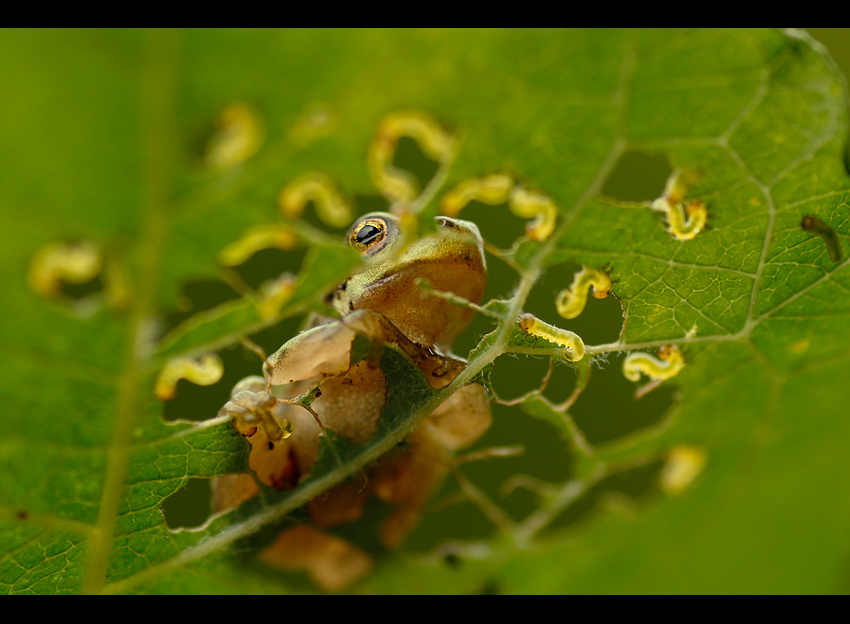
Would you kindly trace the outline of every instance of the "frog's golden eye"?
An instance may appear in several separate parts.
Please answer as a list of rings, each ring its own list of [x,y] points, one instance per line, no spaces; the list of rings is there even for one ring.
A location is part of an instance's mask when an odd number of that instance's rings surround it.
[[[385,235],[385,229],[382,223],[365,223],[354,233],[353,240],[358,246],[369,247],[383,239]]]
[[[349,244],[362,253],[367,253],[371,254],[383,247],[395,224],[390,222],[388,219],[382,216],[367,216],[356,223],[351,229],[348,236]]]

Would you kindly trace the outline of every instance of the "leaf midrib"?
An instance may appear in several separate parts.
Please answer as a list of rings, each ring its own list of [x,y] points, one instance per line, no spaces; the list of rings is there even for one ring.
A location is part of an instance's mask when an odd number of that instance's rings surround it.
[[[142,130],[145,158],[144,184],[146,191],[145,204],[140,212],[142,231],[138,247],[138,291],[133,298],[128,321],[128,334],[123,357],[124,367],[117,383],[117,405],[115,425],[107,453],[107,464],[97,521],[86,544],[86,555],[83,571],[82,593],[101,594],[105,585],[115,527],[129,463],[129,450],[144,380],[149,366],[149,349],[144,330],[155,311],[155,299],[162,253],[168,229],[169,208],[172,197],[174,155],[177,151],[175,105],[177,63],[180,32],[174,29],[146,30],[142,93]]]

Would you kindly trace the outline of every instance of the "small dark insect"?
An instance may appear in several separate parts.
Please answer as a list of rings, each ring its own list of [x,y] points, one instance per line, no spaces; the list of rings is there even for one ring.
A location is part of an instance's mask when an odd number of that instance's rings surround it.
[[[454,569],[459,568],[462,562],[461,558],[457,555],[453,553],[449,553],[444,556],[444,563],[449,567]]]
[[[824,240],[830,260],[833,262],[839,262],[843,256],[843,251],[837,234],[834,229],[817,217],[811,215],[807,215],[802,218],[801,225],[803,229],[820,237]]]

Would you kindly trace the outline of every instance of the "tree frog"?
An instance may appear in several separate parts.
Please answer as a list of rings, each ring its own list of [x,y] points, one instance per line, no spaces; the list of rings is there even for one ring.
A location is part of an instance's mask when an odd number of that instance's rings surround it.
[[[398,218],[388,213],[370,213],[353,223],[346,240],[363,255],[364,265],[332,291],[327,300],[340,315],[339,319],[322,318],[285,344],[264,363],[264,378],[251,377],[238,384],[223,411],[234,416],[237,429],[251,444],[249,464],[260,482],[280,490],[294,488],[313,466],[324,426],[355,445],[373,438],[386,397],[386,380],[374,357],[350,365],[353,342],[357,334],[367,336],[376,347],[391,342],[412,359],[435,390],[446,386],[465,368],[465,361],[450,355],[451,342],[467,325],[475,311],[434,293],[442,290],[477,304],[483,295],[487,275],[482,240],[476,224],[447,217],[436,217],[436,232],[407,245]],[[379,496],[396,509],[378,530],[381,540],[387,548],[399,545],[416,523],[426,502],[449,470],[451,452],[474,443],[488,428],[492,418],[483,385],[473,383],[459,390],[421,423],[405,444],[380,460],[367,474],[364,482],[342,484],[308,505],[314,526],[327,527],[358,519],[369,496]],[[214,507],[226,510],[259,491],[251,474],[218,478],[214,485]],[[276,396],[292,398],[312,388],[317,388],[312,414],[300,406],[278,401]],[[269,550],[278,549],[280,568],[295,545],[283,536]],[[298,537],[298,550],[314,540]],[[329,548],[325,545],[315,548],[314,559]],[[291,436],[283,433],[287,423],[291,423]],[[422,288],[419,279],[426,281],[431,289]]]

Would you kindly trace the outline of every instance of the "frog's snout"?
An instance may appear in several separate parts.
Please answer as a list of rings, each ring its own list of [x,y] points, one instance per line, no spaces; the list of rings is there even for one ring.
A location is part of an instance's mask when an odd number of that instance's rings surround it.
[[[444,216],[436,216],[435,220],[437,227],[445,233],[451,233],[450,237],[454,238],[454,235],[471,235],[477,242],[480,238],[480,234],[476,225],[471,222]]]
[[[443,216],[438,216],[434,218],[438,227],[443,227],[453,229],[458,229],[458,225],[455,219],[449,217]]]
[[[469,232],[473,230],[477,231],[477,226],[470,222],[445,216],[436,216],[435,220],[437,227],[457,232]]]

